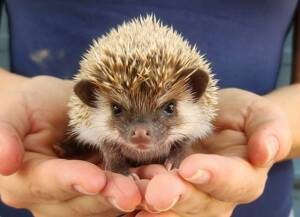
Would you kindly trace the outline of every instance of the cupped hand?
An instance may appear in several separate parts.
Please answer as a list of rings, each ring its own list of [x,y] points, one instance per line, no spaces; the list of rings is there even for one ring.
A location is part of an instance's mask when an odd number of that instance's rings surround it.
[[[248,92],[236,89],[225,89],[220,91],[219,115],[215,122],[216,128],[214,134],[205,141],[195,145],[195,153],[184,160],[178,170],[168,172],[163,168],[158,169],[157,166],[149,166],[141,169],[140,175],[149,180],[140,185],[144,194],[144,210],[137,214],[138,217],[152,217],[156,216],[165,217],[229,217],[238,204],[248,203],[258,198],[263,192],[269,170],[274,163],[283,159],[288,154],[291,144],[291,137],[287,121],[283,112],[276,106],[262,97]]]
[[[24,150],[36,152],[54,156],[51,146],[55,143],[63,138],[67,125],[67,102],[72,90],[72,82],[46,76],[39,76],[25,81],[18,87],[6,91],[4,90],[0,92],[0,98],[1,102],[0,109],[0,173],[4,175],[10,175],[18,169],[22,162]]]
[[[128,177],[103,171],[91,163],[82,161],[58,159],[52,150],[52,146],[63,138],[67,125],[67,103],[72,90],[73,83],[51,77],[42,76],[26,80],[19,88],[0,93],[1,104],[0,109],[0,173],[7,176],[0,176],[0,195],[3,202],[14,207],[30,209],[38,217],[93,216],[106,217],[115,216],[123,211],[132,211],[140,203],[141,197],[136,184]]]
[[[74,216],[83,217],[87,216],[100,217],[114,217],[123,212],[128,212],[134,210],[141,200],[139,191],[134,181],[124,176],[102,171],[96,166],[88,162],[73,160],[65,160],[30,152],[25,152],[24,161],[22,165],[16,173],[10,176],[4,176],[0,178],[1,194],[1,200],[6,204],[18,208],[27,208],[37,217],[63,217]]]

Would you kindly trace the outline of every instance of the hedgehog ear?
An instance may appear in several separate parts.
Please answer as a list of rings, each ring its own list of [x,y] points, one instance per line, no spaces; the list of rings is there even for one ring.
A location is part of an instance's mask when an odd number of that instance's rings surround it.
[[[74,90],[75,94],[79,97],[82,102],[91,107],[96,108],[96,92],[97,88],[96,84],[88,80],[81,80],[74,86]]]
[[[193,96],[194,101],[198,101],[203,94],[207,87],[209,79],[208,73],[200,69],[195,70],[197,71],[193,70],[194,72],[188,77],[187,84],[188,82],[188,87],[191,91]],[[187,70],[185,73],[187,75],[191,73],[191,70]]]

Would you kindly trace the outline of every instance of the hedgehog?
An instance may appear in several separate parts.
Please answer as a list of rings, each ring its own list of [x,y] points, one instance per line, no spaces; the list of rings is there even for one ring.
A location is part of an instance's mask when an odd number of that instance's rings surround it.
[[[78,73],[74,78],[75,83],[74,90],[69,102],[69,126],[71,135],[75,138],[80,147],[90,147],[97,151],[101,157],[101,167],[106,170],[129,175],[129,168],[147,164],[163,164],[169,169],[178,167],[183,158],[190,152],[192,144],[197,140],[203,139],[212,132],[213,127],[212,123],[216,115],[217,95],[217,81],[211,71],[210,65],[203,55],[201,55],[196,46],[191,46],[173,27],[165,25],[153,15],[135,18],[112,29],[106,34],[94,40],[87,52],[83,55]]]

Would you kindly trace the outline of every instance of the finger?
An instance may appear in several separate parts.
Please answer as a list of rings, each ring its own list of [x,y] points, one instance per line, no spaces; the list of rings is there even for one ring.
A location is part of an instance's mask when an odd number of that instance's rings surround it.
[[[77,216],[97,216],[114,217],[118,216],[123,212],[117,209],[111,204],[100,194],[99,195],[91,196],[82,196],[74,198],[71,200],[65,201],[63,207],[60,205],[58,205],[58,208],[65,208],[62,213],[69,213],[71,214],[68,215],[64,215],[67,216],[72,216],[70,215]],[[38,207],[43,211],[44,211],[42,207]],[[74,212],[70,213],[71,212],[69,211]],[[48,215],[51,216],[53,215]]]
[[[155,176],[148,184],[145,193],[145,201],[147,208],[148,206],[149,211],[156,212],[161,212],[166,211],[170,209],[177,203],[180,198],[180,197],[185,191],[185,187],[184,183],[180,180],[180,178],[175,175],[168,173],[166,174],[160,174]]]
[[[170,211],[173,211],[180,216],[186,216],[187,213],[192,216],[216,216],[216,214],[227,212],[232,209],[232,203],[228,203],[219,201],[211,197],[207,194],[197,190],[193,185],[189,183],[184,181],[175,173],[171,174],[163,174],[155,176],[149,183],[146,190],[145,199],[150,210],[146,210],[150,213],[158,213]]]
[[[138,212],[139,211],[134,211],[134,212],[126,214],[122,216],[119,217],[136,217],[136,216]]]
[[[22,161],[23,151],[23,147],[22,140],[29,129],[28,122],[28,112],[26,108],[26,100],[24,96],[20,93],[8,94],[9,93],[1,94],[1,100],[6,103],[1,103],[0,110],[0,171],[1,175],[7,175],[11,174],[17,170],[20,165]]]
[[[159,213],[150,213],[146,211],[141,211],[135,216],[138,217],[181,217],[179,216],[175,213],[170,211],[169,212]]]
[[[139,189],[135,182],[130,178],[119,174],[108,172],[106,172],[107,182],[105,188],[101,191],[101,195],[107,198],[107,199],[113,206],[122,211],[126,212],[130,212],[134,210],[141,202],[142,199],[140,194]]]
[[[159,174],[166,173],[168,172],[164,166],[157,164],[150,164],[152,165],[148,165],[142,166],[136,169],[135,171],[140,178],[145,179],[150,179],[154,177],[154,176]]]
[[[0,174],[5,175],[9,175],[15,172],[20,166],[22,162],[24,150],[23,145],[19,136],[18,132],[11,126],[10,125],[0,121]]]
[[[6,177],[1,177],[0,182],[4,189],[14,195],[18,198],[18,194],[22,198],[26,197],[30,201],[43,201],[66,200],[82,194],[91,195],[99,193],[104,187],[106,183],[106,178],[105,173],[96,166],[87,162],[81,161],[71,161],[59,159],[41,158],[39,159],[37,154],[30,154],[36,158],[27,160],[16,174]]]
[[[60,217],[63,216],[88,217],[86,216],[101,217],[114,217],[118,216],[122,213],[115,209],[108,203],[104,201],[100,201],[99,196],[82,196],[78,197],[73,200],[64,201],[60,201],[57,203],[36,203],[30,206],[30,211],[36,216]]]
[[[179,215],[175,212],[170,211],[162,213],[155,213],[157,214],[150,213],[146,211],[142,211],[137,214],[136,217],[172,217],[189,216],[205,217],[208,215],[205,215],[205,210],[199,213],[195,213],[197,214],[193,215],[193,210],[190,210],[188,216],[187,214],[181,215]],[[217,215],[213,215],[213,216],[224,217],[230,217],[232,212],[231,210],[230,212],[226,213],[218,213]],[[211,216],[210,214],[209,216]]]
[[[267,166],[267,167],[276,161],[282,160],[289,152],[291,145],[291,135],[289,129],[288,123],[283,112],[277,107],[271,103],[267,102],[263,105],[259,102],[253,104],[250,108],[248,117],[246,121],[245,127],[246,133],[249,139],[248,146],[249,144],[249,150],[248,148],[250,162],[257,166]]]
[[[49,213],[49,216],[57,216],[57,209],[66,216],[100,216],[113,217],[117,216],[123,212],[128,212],[133,210],[137,205],[140,201],[140,195],[136,188],[134,182],[130,179],[124,176],[117,174],[110,173],[106,175],[108,176],[107,181],[105,186],[99,194],[95,195],[81,195],[77,197],[72,198],[68,200],[60,201],[64,205],[58,204],[56,209],[54,206],[50,207],[48,202],[47,206],[36,205],[31,208],[37,212],[45,212]],[[112,203],[112,198],[115,198],[113,202]]]
[[[105,188],[101,191],[99,195],[92,197],[84,196],[86,197],[78,197],[73,199],[68,202],[68,207],[80,207],[79,211],[82,215],[85,214],[93,215],[105,212],[109,212],[114,206],[114,216],[116,216],[122,212],[131,212],[139,205],[141,201],[141,197],[137,187],[135,183],[129,178],[121,175],[108,172],[107,177],[107,182]]]
[[[194,184],[201,191],[205,192],[215,198],[222,201],[230,201],[238,203],[244,203],[252,201],[261,195],[267,176],[267,169],[255,169],[245,160],[235,157],[227,157],[216,155],[195,154],[186,158],[181,164],[178,172],[187,182]],[[227,178],[230,173],[230,179]]]
[[[47,127],[40,129],[35,132],[32,132],[26,136],[23,142],[23,144],[26,150],[27,151],[39,153],[50,156],[56,156],[56,155],[53,150],[53,144],[57,144],[57,141],[61,141],[59,137],[59,135],[55,135],[55,133],[52,128],[48,129],[46,128]]]
[[[138,187],[140,193],[142,197],[142,199],[138,207],[136,208],[139,209],[151,210],[147,205],[147,204],[144,198],[145,198],[146,191],[148,184],[151,181],[147,179],[141,179],[136,182],[136,183]]]
[[[249,159],[254,166],[269,167],[272,161],[277,161],[283,159],[289,151],[291,144],[291,137],[286,117],[279,107],[267,100],[252,93],[245,91],[230,88],[220,91],[220,95],[219,108],[221,108],[216,119],[215,124],[217,129],[220,128],[230,129],[245,132],[248,138],[249,152]],[[228,104],[228,98],[234,98],[236,99]]]
[[[136,182],[138,188],[141,195],[145,195],[145,194],[147,187],[148,184],[150,180],[146,179],[141,179]]]

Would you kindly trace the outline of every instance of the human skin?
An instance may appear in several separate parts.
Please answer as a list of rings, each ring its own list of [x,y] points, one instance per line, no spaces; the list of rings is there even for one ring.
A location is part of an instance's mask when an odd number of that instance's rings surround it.
[[[208,139],[206,144],[215,144],[202,146],[202,151],[206,154],[196,154],[187,158],[180,167],[179,171],[168,173],[163,168],[155,166],[144,167],[137,172],[144,178],[138,185],[144,199],[145,210],[158,211],[170,210],[155,216],[175,215],[180,216],[200,216],[197,212],[187,215],[188,208],[192,205],[199,207],[213,207],[213,209],[208,209],[206,214],[202,212],[202,216],[209,216],[212,211],[229,216],[236,204],[250,202],[259,196],[263,189],[267,172],[272,164],[288,154],[290,142],[289,131],[284,113],[276,106],[256,95],[236,89],[220,90],[220,113],[216,123],[219,129],[217,137],[212,140]],[[35,95],[34,102],[27,104],[31,106],[36,104],[36,100],[40,99],[40,104],[49,109],[53,108],[52,114],[60,113],[61,119],[54,116],[44,122],[48,123],[40,128],[48,130],[39,134],[45,136],[28,136],[26,125],[27,115],[19,108],[15,108],[16,104],[21,102],[21,98],[16,97],[21,91],[8,91],[1,96],[8,103],[0,108],[1,125],[0,132],[0,141],[4,151],[0,155],[0,165],[10,160],[12,164],[4,164],[0,169],[3,174],[11,174],[18,168],[16,175],[1,178],[0,185],[3,189],[1,193],[4,202],[17,207],[25,207],[30,209],[39,217],[55,216],[49,208],[53,206],[53,200],[56,201],[56,209],[62,213],[74,214],[74,206],[78,217],[82,214],[81,210],[94,210],[92,204],[100,208],[98,196],[87,196],[80,194],[81,201],[72,206],[63,206],[60,199],[71,197],[74,189],[69,186],[73,184],[72,176],[63,176],[73,167],[68,161],[55,159],[50,147],[54,141],[59,140],[63,134],[57,134],[52,132],[64,132],[58,126],[66,126],[66,107],[58,107],[65,104],[57,102],[57,96],[62,96],[65,103],[69,94],[63,95],[63,91],[49,81],[54,78],[47,77],[48,80],[36,85],[36,90],[47,95]],[[116,179],[121,185],[127,183],[126,189],[132,194],[117,200],[117,207],[128,211],[133,208],[139,203],[140,197],[134,184],[124,177],[118,175]],[[245,105],[248,105],[249,98],[260,101],[257,106],[263,106],[271,116],[267,119],[260,112],[245,113]],[[199,178],[195,180],[182,178],[200,169],[204,169],[209,172],[209,177],[205,183],[199,183]],[[99,192],[103,202],[105,185],[101,182],[93,189],[86,189],[88,194],[94,194]],[[97,173],[101,178],[93,178],[95,170],[91,169],[90,179],[79,180],[82,181],[107,179],[107,174],[103,175],[103,171],[97,168]],[[115,213],[116,209],[109,205],[103,206],[108,208],[100,211],[96,216],[103,216],[106,211]],[[25,80],[18,78],[22,89],[22,97],[31,85],[26,85]],[[39,186],[41,190],[27,191],[28,187],[25,183],[35,183],[30,186]],[[22,156],[23,147],[25,147],[25,163],[21,163],[21,157],[12,160],[11,156]],[[43,91],[47,83],[57,91],[49,95],[49,91]],[[233,111],[227,99],[234,96],[236,104]],[[67,164],[65,172],[57,173],[57,165],[63,165]],[[169,198],[157,198],[156,191],[169,195]],[[228,182],[226,172],[236,171]],[[247,185],[239,177],[249,177]],[[135,204],[120,204],[124,201],[135,201]],[[268,140],[270,132],[278,138]],[[152,215],[143,211],[138,216]],[[175,183],[172,189],[165,183]],[[30,203],[23,203],[24,195]],[[83,170],[74,170],[76,174],[80,174]],[[75,161],[74,166],[84,162]],[[41,174],[34,171],[49,171]],[[47,117],[47,115],[38,115],[38,117]],[[250,126],[244,130],[242,126]],[[27,138],[35,138],[28,142]],[[226,182],[224,185],[224,177],[226,177]],[[59,194],[50,193],[57,192],[58,188]],[[272,141],[272,145],[266,141]],[[89,182],[86,186],[92,186]],[[42,188],[47,184],[48,188]],[[179,194],[181,199],[177,201]],[[55,182],[49,180],[60,180]],[[66,189],[61,190],[61,186]]]
[[[266,95],[265,97],[280,107],[285,113],[287,117],[288,122],[290,126],[292,136],[292,140],[293,142],[292,147],[286,159],[292,159],[296,158],[300,156],[300,117],[299,113],[300,101],[299,92],[300,94],[300,84],[296,84],[289,86],[278,89]]]
[[[268,99],[239,89],[225,89],[220,91],[219,115],[215,122],[216,132],[201,144],[196,145],[201,154],[194,154],[186,158],[182,163],[179,170],[169,173],[162,168],[154,174],[151,170],[143,174],[145,178],[149,179],[143,187],[146,208],[136,216],[140,217],[171,217],[175,216],[188,217],[196,216],[201,217],[229,217],[238,204],[248,203],[260,196],[264,188],[268,171],[275,162],[285,159],[289,152],[291,143],[291,136],[287,119],[283,110]],[[155,214],[151,212],[162,212]]]
[[[32,79],[18,80],[19,84],[12,88],[0,91],[0,98],[2,102],[0,110],[0,144],[2,149],[0,153],[1,169],[2,173],[8,175],[17,170],[13,175],[0,177],[0,192],[2,201],[11,206],[30,209],[37,217],[47,217],[78,216],[115,216],[121,213],[120,209],[127,212],[135,209],[141,200],[141,196],[136,185],[132,179],[118,174],[106,172],[91,163],[82,161],[58,159],[52,151],[52,146],[63,138],[67,125],[67,104],[74,83],[51,77],[41,76]]]

